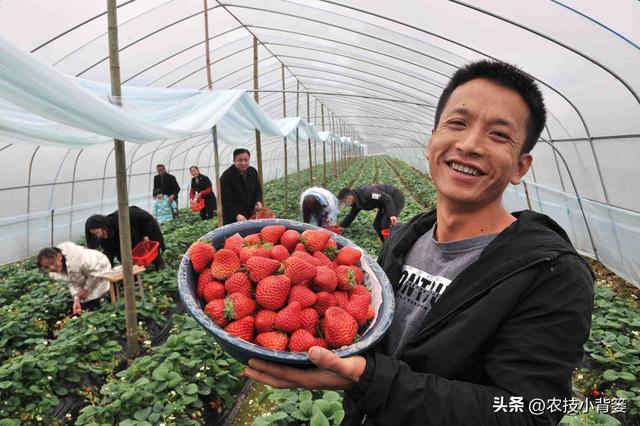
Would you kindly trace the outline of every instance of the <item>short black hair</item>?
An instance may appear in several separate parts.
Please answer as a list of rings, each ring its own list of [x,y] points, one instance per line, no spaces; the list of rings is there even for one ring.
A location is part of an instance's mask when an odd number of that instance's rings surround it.
[[[528,153],[533,149],[546,123],[546,110],[542,94],[535,80],[529,75],[515,66],[504,62],[489,60],[481,60],[466,65],[458,69],[454,74],[440,96],[435,115],[434,127],[437,128],[443,110],[454,90],[461,85],[475,79],[486,79],[500,86],[513,90],[521,96],[529,110],[526,139],[522,148],[522,153]]]
[[[166,169],[165,165],[161,163],[160,163],[156,165],[156,169],[160,167],[162,167]]]
[[[250,151],[244,148],[238,148],[233,151],[233,160],[235,160],[237,156],[245,153],[250,156]]]
[[[162,189],[160,188],[155,188],[153,191],[153,197],[157,197],[156,196],[163,193]]]
[[[40,250],[37,256],[37,264],[39,268],[45,259],[54,259],[58,255],[56,254],[61,254],[62,252],[59,248],[55,247],[47,247]]]
[[[339,191],[338,196],[337,195],[338,200],[341,200],[347,197],[353,191],[349,188],[344,188]]]

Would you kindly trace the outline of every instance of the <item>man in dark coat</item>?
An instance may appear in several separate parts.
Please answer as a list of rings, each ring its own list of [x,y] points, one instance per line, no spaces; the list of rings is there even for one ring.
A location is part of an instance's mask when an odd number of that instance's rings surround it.
[[[154,178],[153,193],[156,189],[160,189],[164,195],[167,195],[170,202],[175,201],[178,206],[178,195],[180,191],[180,187],[175,177],[167,172],[165,167],[163,164],[159,164],[156,166],[157,174]],[[177,210],[173,212],[174,217],[176,217],[178,213]]]
[[[515,67],[501,62],[481,61],[459,68],[445,88],[435,111],[434,128],[426,150],[429,170],[437,192],[437,209],[393,228],[377,259],[395,290],[394,318],[381,342],[361,355],[341,358],[330,350],[312,346],[307,355],[318,368],[301,370],[259,360],[250,360],[245,375],[278,388],[345,389],[343,425],[557,425],[572,402],[572,374],[583,358],[583,346],[589,336],[594,293],[592,271],[571,244],[564,230],[547,216],[529,211],[510,213],[502,206],[502,196],[508,184],[519,184],[534,159],[530,153],[545,126],[546,114],[542,95],[533,79]]]
[[[114,259],[122,260],[120,249],[119,233],[118,210],[106,216],[102,215],[94,215],[88,218],[85,224],[85,235],[88,248],[93,249],[101,248],[104,253],[107,257],[113,266]],[[158,223],[152,215],[144,210],[136,206],[130,206],[129,211],[131,234],[131,243],[132,249],[143,240],[147,240],[159,242],[159,248],[158,255],[153,263],[158,268],[163,268],[164,264],[162,252],[165,248],[163,236]]]
[[[233,164],[225,170],[221,177],[221,200],[223,211],[223,221],[225,225],[232,223],[249,219],[255,209],[262,207],[262,189],[257,170],[249,165],[250,159],[250,154],[248,150],[241,148],[233,151]]]
[[[378,235],[380,239],[384,241],[382,230],[396,224],[399,216],[405,204],[404,196],[401,190],[389,184],[376,184],[374,185],[363,185],[355,189],[343,188],[338,195],[338,200],[343,204],[352,206],[350,212],[343,220],[340,226],[344,228],[348,227],[356,217],[361,210],[368,210],[379,209],[373,223],[373,227]]]

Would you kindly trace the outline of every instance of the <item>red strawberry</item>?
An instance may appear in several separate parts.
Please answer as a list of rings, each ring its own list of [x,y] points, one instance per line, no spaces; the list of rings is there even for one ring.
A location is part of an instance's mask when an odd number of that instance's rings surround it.
[[[322,338],[317,337],[314,340],[313,346],[317,346],[325,348],[328,348],[326,341]]]
[[[211,317],[214,323],[221,327],[227,326],[228,321],[224,314],[225,303],[225,299],[217,299],[213,300],[206,304],[204,311],[207,314]]]
[[[246,316],[238,320],[230,323],[225,327],[225,331],[239,338],[247,341],[252,342],[254,337],[254,318],[251,316]]]
[[[336,257],[338,253],[337,243],[332,239],[330,239],[327,243],[327,244],[324,250],[322,251],[329,259],[334,260]]]
[[[313,253],[313,257],[317,259],[321,262],[319,266],[326,266],[331,268],[335,267],[334,266],[333,262],[322,252],[320,251]]]
[[[376,314],[375,309],[372,307],[374,306],[369,305],[367,319],[367,321],[369,321],[373,320]]]
[[[246,273],[240,272],[236,272],[227,279],[224,284],[225,289],[228,294],[236,293],[237,292],[242,293],[250,297],[252,296],[252,284],[249,278]]]
[[[281,308],[286,302],[291,286],[291,281],[286,275],[274,275],[261,280],[256,287],[256,300],[263,308],[276,311]]]
[[[259,310],[255,317],[255,328],[258,333],[266,332],[274,330],[273,324],[276,314],[276,312],[269,310]]]
[[[283,261],[288,258],[290,254],[286,247],[282,245],[276,245],[271,249],[270,254],[271,258],[279,261]]]
[[[321,266],[322,262],[305,251],[294,251],[294,253],[292,253],[291,257],[296,258],[298,258],[306,261],[315,266]]]
[[[318,322],[319,322],[318,313],[315,309],[311,308],[304,308],[301,313],[301,322],[302,328],[308,331],[313,335],[315,335],[317,330]]]
[[[287,335],[278,331],[262,332],[256,336],[256,343],[261,346],[270,349],[285,351],[288,344],[288,339]]]
[[[291,352],[306,352],[310,347],[314,345],[315,339],[313,334],[303,329],[299,329],[293,332],[289,340],[289,348]]]
[[[307,287],[296,285],[291,288],[288,299],[287,303],[290,304],[295,301],[299,302],[302,308],[307,308],[312,306],[317,302],[317,297],[315,293]]]
[[[348,267],[354,272],[356,285],[361,285],[364,281],[364,274],[362,270],[358,267],[353,265]]]
[[[253,245],[258,244],[262,242],[262,240],[259,233],[254,233],[256,234],[251,234],[244,237],[244,241],[246,245]]]
[[[323,292],[318,292],[317,295],[317,301],[315,305],[314,304],[314,309],[318,312],[319,316],[324,315],[327,309],[333,306],[337,306],[337,302],[335,298],[331,293]]]
[[[210,269],[206,269],[201,273],[199,274],[198,278],[197,293],[200,298],[203,298],[202,290],[207,282],[214,281],[214,279],[211,274],[211,270]]]
[[[299,243],[295,245],[294,252],[299,252],[297,251],[306,252],[306,249],[304,245],[305,244]]]
[[[326,312],[322,324],[323,336],[329,348],[335,349],[352,343],[358,331],[358,325],[356,321],[348,312],[341,308],[336,306],[332,306]]]
[[[249,274],[250,279],[254,282],[258,282],[267,277],[277,272],[281,268],[282,264],[280,261],[273,259],[262,257],[250,257],[246,262],[245,266]]]
[[[346,311],[351,314],[358,324],[360,326],[366,322],[369,315],[369,301],[367,297],[363,295],[354,295],[351,299],[347,305]]]
[[[281,237],[286,230],[285,225],[268,225],[261,229],[259,234],[262,240],[263,241],[271,243],[275,245],[279,243]]]
[[[336,273],[338,280],[337,289],[344,291],[351,291],[356,284],[356,276],[354,272],[350,266],[345,265],[341,265],[336,268]]]
[[[252,257],[259,257],[270,258],[270,251],[267,247],[252,245],[254,246],[247,246],[242,248],[240,252],[239,257],[240,263],[245,264],[248,259]]]
[[[331,238],[331,234],[329,232],[317,230],[306,230],[301,234],[300,238],[305,247],[310,253],[314,253],[322,250],[326,247],[327,243]]]
[[[300,286],[304,287],[309,288],[309,280],[305,280],[295,284],[294,286]]]
[[[283,262],[284,266],[284,274],[291,279],[291,283],[297,283],[308,280],[312,279],[316,274],[316,267],[310,263],[297,257],[292,256]]]
[[[254,313],[256,309],[256,302],[245,294],[239,292],[230,294],[225,300],[225,315],[231,320],[238,320]]]
[[[286,230],[280,238],[280,244],[284,246],[288,251],[292,251],[300,241],[299,239],[300,235],[298,231],[294,230]]]
[[[338,306],[346,310],[346,306],[348,305],[350,298],[348,293],[343,291],[335,291],[333,294],[336,300]]]
[[[237,254],[239,254],[244,245],[244,239],[238,232],[225,240],[224,247],[226,249],[232,250],[233,251]]]
[[[338,264],[343,265],[353,265],[357,264],[360,259],[362,255],[361,251],[353,247],[345,246],[339,250],[338,254],[335,260]]]
[[[232,250],[226,249],[221,249],[215,253],[214,261],[211,266],[212,276],[217,279],[222,280],[226,279],[239,269],[240,266],[240,262],[237,255]]]
[[[312,289],[318,292],[332,292],[336,289],[338,282],[338,278],[335,271],[325,266],[318,266],[316,275],[310,285]]]
[[[301,313],[302,309],[300,303],[294,301],[281,310],[277,312],[276,316],[274,320],[274,327],[279,330],[290,333],[302,327],[302,318]]]
[[[371,295],[367,287],[363,285],[355,285],[350,293],[350,298],[354,297],[356,295],[362,295],[367,297],[369,303],[371,299]]]
[[[218,299],[223,299],[226,294],[224,284],[218,281],[211,280],[213,281],[208,281],[203,285],[202,291],[203,297],[206,303],[208,303],[213,300]]]
[[[194,271],[199,274],[207,268],[211,263],[214,257],[215,251],[214,247],[208,243],[204,241],[197,241],[190,246],[187,252],[191,261]]]

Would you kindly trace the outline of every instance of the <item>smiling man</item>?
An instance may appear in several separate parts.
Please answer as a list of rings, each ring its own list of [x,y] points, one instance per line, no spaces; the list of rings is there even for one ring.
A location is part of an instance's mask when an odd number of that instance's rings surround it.
[[[589,334],[594,293],[593,275],[584,260],[578,255],[561,227],[548,217],[531,211],[509,213],[502,205],[502,196],[509,183],[518,184],[533,162],[531,152],[545,124],[546,113],[541,93],[532,78],[513,66],[499,62],[481,61],[459,68],[443,92],[436,111],[435,124],[427,149],[429,170],[437,191],[437,209],[397,226],[384,245],[378,260],[395,288],[396,308],[393,323],[380,344],[362,356],[340,359],[332,352],[315,346],[308,354],[318,369],[296,370],[252,359],[246,375],[278,387],[296,387],[345,389],[345,425],[373,424],[384,425],[538,425],[556,424],[563,416],[563,403],[571,399],[571,375],[582,359],[583,346]]]

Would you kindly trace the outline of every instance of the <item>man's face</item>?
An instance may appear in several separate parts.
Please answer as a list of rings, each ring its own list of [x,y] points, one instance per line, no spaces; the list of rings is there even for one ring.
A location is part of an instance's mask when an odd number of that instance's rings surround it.
[[[199,176],[199,170],[195,168],[191,168],[190,170],[191,176],[195,178]]]
[[[63,271],[62,262],[62,255],[58,253],[54,258],[45,258],[41,261],[40,266],[41,270],[45,272],[55,272],[59,273]]]
[[[427,149],[427,158],[431,175],[437,190],[438,202],[453,203],[449,205],[475,210],[491,204],[501,202],[502,194],[509,183],[518,184],[530,167],[532,159],[530,154],[520,154],[526,138],[526,126],[529,116],[529,110],[523,99],[513,90],[499,86],[485,79],[474,79],[460,86],[455,89],[443,109],[437,128],[433,130]]]
[[[350,194],[346,196],[340,200],[340,206],[350,206],[352,205],[354,200],[354,196]]]
[[[166,171],[164,166],[159,166],[156,168],[157,170],[158,175],[164,175]]]
[[[235,155],[234,161],[234,165],[240,172],[245,173],[249,167],[250,160],[250,156],[246,153],[243,153],[236,156]]]
[[[96,228],[94,229],[90,229],[90,231],[89,232],[94,236],[101,239],[107,239],[108,237],[108,233],[107,229],[101,228]]]

